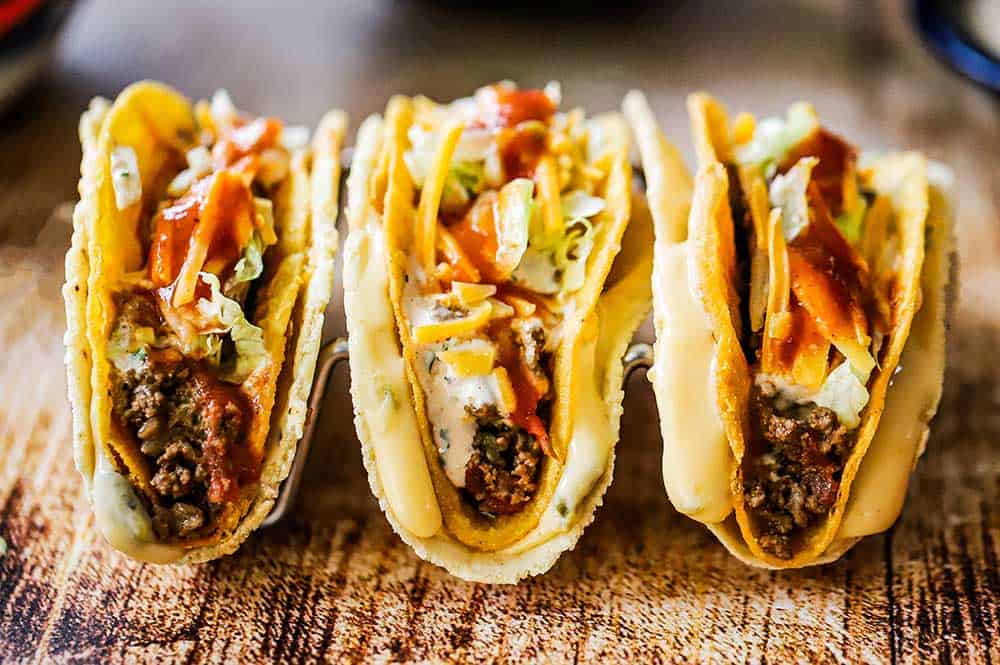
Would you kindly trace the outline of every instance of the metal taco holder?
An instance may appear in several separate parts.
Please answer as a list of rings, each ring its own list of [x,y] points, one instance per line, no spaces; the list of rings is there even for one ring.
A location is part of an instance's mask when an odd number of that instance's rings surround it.
[[[302,436],[297,445],[295,454],[288,476],[283,482],[271,511],[260,526],[269,527],[278,524],[291,513],[299,490],[309,451],[317,435],[316,426],[329,379],[333,371],[340,363],[349,359],[347,337],[339,337],[323,344],[318,355],[317,364],[308,402],[308,407]],[[653,349],[649,343],[632,343],[627,349],[622,359],[624,367],[623,388],[633,372],[639,369],[649,369],[653,363]],[[353,147],[346,147],[341,154],[342,170],[339,192],[344,192],[353,152]],[[639,166],[633,165],[637,184],[644,190],[644,174]],[[341,195],[339,201],[338,223],[344,215],[345,196]]]

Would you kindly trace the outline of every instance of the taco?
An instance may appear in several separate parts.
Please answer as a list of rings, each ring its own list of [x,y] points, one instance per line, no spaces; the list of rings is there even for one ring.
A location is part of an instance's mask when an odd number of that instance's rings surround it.
[[[75,459],[88,493],[99,530],[114,547],[137,559],[156,562],[201,562],[234,551],[268,513],[291,462],[302,429],[326,303],[330,296],[340,147],[347,119],[335,111],[322,120],[311,155],[308,130],[241,114],[224,91],[194,106],[178,92],[158,83],[140,82],[124,90],[113,104],[97,98],[81,118],[82,165],[72,244],[66,259],[67,356],[69,395],[73,410]],[[314,195],[310,198],[310,164]]]
[[[562,551],[572,548],[594,513],[610,481],[622,403],[622,356],[630,337],[648,311],[651,232],[648,212],[641,198],[632,201],[627,129],[617,113],[587,119],[581,110],[559,113],[559,87],[525,91],[505,82],[479,89],[474,96],[443,105],[422,97],[391,99],[384,119],[373,115],[361,127],[349,181],[344,281],[356,426],[372,488],[395,531],[421,556],[468,580],[503,583],[548,570]]]
[[[750,564],[775,568],[798,567],[837,559],[861,537],[888,528],[900,512],[909,474],[921,451],[940,398],[943,373],[945,304],[953,248],[945,169],[916,153],[866,155],[820,124],[810,104],[795,104],[784,117],[760,121],[744,113],[731,122],[723,106],[704,93],[688,99],[699,165],[687,224],[679,214],[659,225],[654,273],[655,365],[650,373],[659,406],[664,447],[663,470],[668,497],[678,510],[708,525],[732,553]],[[660,137],[645,99],[634,93],[625,104],[648,172],[680,161],[658,149]]]

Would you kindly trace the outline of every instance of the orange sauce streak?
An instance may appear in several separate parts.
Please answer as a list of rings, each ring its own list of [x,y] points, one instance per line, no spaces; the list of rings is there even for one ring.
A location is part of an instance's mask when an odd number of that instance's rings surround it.
[[[832,335],[850,338],[861,338],[868,334],[868,323],[864,308],[864,295],[868,280],[867,267],[864,261],[847,241],[833,222],[823,197],[815,183],[810,183],[807,193],[811,212],[810,224],[787,246],[793,294]]]
[[[213,164],[216,169],[222,169],[249,155],[258,153],[275,145],[282,131],[283,124],[280,120],[273,118],[258,118],[248,122],[238,120],[233,127],[223,130],[212,150]]]
[[[495,260],[498,245],[495,212],[498,194],[491,190],[480,195],[461,221],[447,228],[467,259],[479,273],[481,282],[495,284],[504,281],[505,276],[496,269]],[[464,273],[460,260],[456,258],[450,262],[454,270],[459,273]]]
[[[196,182],[187,193],[157,214],[153,221],[154,232],[148,262],[150,277],[156,287],[163,287],[173,283],[177,277],[193,241],[207,243],[208,249],[206,264],[214,274],[224,275],[234,267],[253,230],[253,203],[251,191],[242,176],[228,171],[219,171]]]
[[[811,182],[816,184],[832,215],[836,217],[844,212],[844,196],[845,178],[854,177],[857,153],[854,147],[832,132],[820,127],[791,149],[778,169],[781,174],[792,168],[803,157],[816,157],[819,161],[813,169]]]
[[[241,483],[253,482],[260,476],[261,456],[238,444],[226,446],[218,437],[210,436],[203,447],[202,459],[209,476],[208,498],[213,504],[238,500]],[[193,374],[197,402],[200,406],[205,423],[210,430],[217,430],[222,427],[227,410],[237,409],[242,416],[242,429],[246,431],[252,412],[246,399],[236,388],[222,383],[209,372],[197,368]],[[241,436],[236,441],[243,441]]]
[[[773,354],[772,361],[783,373],[790,374],[799,356],[804,354],[812,355],[822,350],[829,351],[829,344],[818,328],[810,312],[806,310],[793,294],[789,302],[789,314],[791,322],[787,337],[780,339],[768,338],[764,344],[769,344]]]
[[[555,456],[545,425],[536,413],[539,401],[543,396],[536,388],[531,376],[531,371],[525,364],[523,358],[514,341],[514,334],[510,327],[510,319],[503,319],[493,323],[488,331],[489,337],[496,342],[498,349],[498,364],[507,370],[516,399],[516,407],[510,418],[515,426],[522,428],[535,437],[545,454],[551,456]]]

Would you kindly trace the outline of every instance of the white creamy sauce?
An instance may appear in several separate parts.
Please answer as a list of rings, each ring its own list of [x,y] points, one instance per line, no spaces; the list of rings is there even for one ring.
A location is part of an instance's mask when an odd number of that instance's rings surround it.
[[[414,329],[420,326],[435,322],[439,320],[434,315],[434,309],[436,305],[434,299],[430,296],[418,294],[415,288],[408,283],[404,291],[403,303],[406,316],[411,328]]]
[[[153,529],[150,517],[127,477],[117,472],[98,445],[96,452],[96,462],[91,489],[91,495],[97,527],[104,537],[113,547],[135,559],[155,563],[169,563],[181,557],[184,552],[183,548],[159,543]]]
[[[648,374],[657,396],[663,442],[663,470],[665,486],[671,501],[678,510],[701,522],[712,523],[724,520],[733,508],[730,481],[735,462],[718,413],[716,385],[712,379],[717,371],[715,360],[715,340],[706,314],[692,290],[687,243],[668,243],[660,241],[656,244],[654,313],[657,332],[654,366]]]
[[[465,486],[465,468],[473,452],[473,441],[476,431],[476,421],[465,408],[499,403],[499,392],[495,378],[491,375],[461,377],[446,363],[437,357],[437,352],[444,350],[458,340],[448,340],[443,343],[415,345],[416,372],[425,397],[425,406],[430,428],[446,474],[455,486],[461,488]],[[409,269],[410,278],[404,287],[403,308],[411,328],[439,321],[434,311],[438,304],[432,296],[421,293],[419,285],[420,281],[415,260],[411,257]]]
[[[473,452],[473,441],[476,431],[475,419],[465,410],[467,406],[475,407],[499,402],[499,393],[495,378],[491,375],[459,377],[449,365],[436,357],[436,351],[444,349],[444,344],[417,347],[417,374],[426,399],[426,411],[432,432],[446,475],[456,487],[465,487],[465,468]]]

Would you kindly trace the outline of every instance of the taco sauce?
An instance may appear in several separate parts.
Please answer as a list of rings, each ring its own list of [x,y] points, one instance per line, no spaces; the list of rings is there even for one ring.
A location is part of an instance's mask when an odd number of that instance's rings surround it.
[[[871,335],[886,332],[871,313],[870,279],[867,265],[837,226],[833,218],[846,208],[845,192],[858,190],[858,176],[855,170],[855,149],[820,126],[790,149],[778,169],[779,178],[805,157],[819,158],[804,194],[809,207],[809,221],[786,246],[790,280],[787,311],[768,315],[768,322],[749,337],[748,359],[754,378],[750,400],[751,436],[743,462],[743,498],[762,550],[779,559],[792,559],[813,527],[830,512],[838,500],[842,472],[856,441],[858,412],[843,412],[844,390],[864,390],[872,369],[855,367],[845,356],[846,352],[859,364],[879,351]],[[842,383],[829,387],[843,402],[830,402],[823,390],[835,371]],[[767,240],[757,238],[756,243],[766,248]],[[748,210],[746,200],[738,207]]]
[[[535,495],[545,457],[555,455],[549,433],[554,390],[554,354],[560,317],[555,301],[555,287],[539,292],[533,282],[516,279],[517,267],[499,260],[505,246],[502,204],[505,188],[516,179],[534,179],[540,159],[551,154],[558,104],[543,90],[522,90],[503,84],[480,89],[475,95],[474,112],[466,111],[466,128],[479,139],[487,131],[496,166],[467,161],[459,164],[463,174],[483,173],[470,184],[446,183],[446,188],[462,186],[469,200],[457,215],[454,207],[440,217],[433,280],[411,269],[404,290],[404,308],[417,340],[416,374],[425,397],[427,415],[445,474],[477,512],[489,518],[520,513]],[[532,199],[539,197],[538,187],[528,187]],[[410,163],[419,156],[410,153]]]
[[[200,152],[200,160],[189,156],[190,167],[173,181],[149,221],[150,239],[147,259],[141,275],[132,276],[115,296],[116,316],[110,338],[112,420],[118,435],[132,444],[149,480],[139,493],[148,504],[155,534],[161,541],[193,545],[209,541],[223,525],[233,523],[232,509],[246,488],[259,481],[264,447],[250,435],[263,410],[257,393],[271,362],[257,350],[263,348],[261,332],[249,319],[250,299],[260,276],[271,223],[257,211],[259,200],[267,211],[272,184],[257,182],[265,150],[273,168],[287,169],[288,151],[276,145],[283,129],[280,121],[264,118],[250,120],[237,116],[221,119],[206,133],[209,143],[191,147]]]

